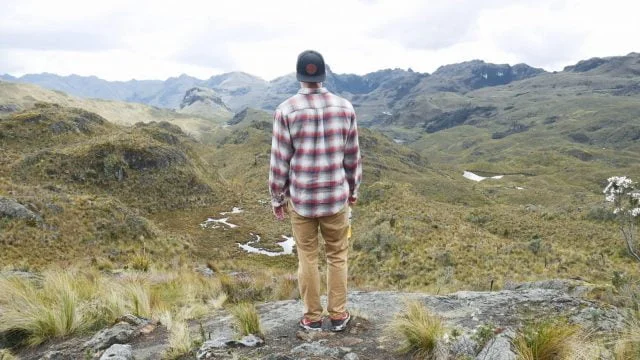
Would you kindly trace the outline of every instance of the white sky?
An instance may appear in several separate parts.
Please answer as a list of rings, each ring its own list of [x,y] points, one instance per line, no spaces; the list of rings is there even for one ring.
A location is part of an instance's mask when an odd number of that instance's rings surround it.
[[[188,1],[78,0],[0,0],[0,72],[17,76],[27,73],[50,72],[60,74],[95,75],[109,80],[162,79],[184,73],[201,78],[229,71],[244,71],[269,80],[294,71],[297,54],[306,49],[319,50],[334,72],[362,74],[386,68],[409,68],[423,72],[432,72],[442,65],[475,59],[498,63],[524,63],[549,70],[560,70],[565,66],[590,57],[621,55],[640,50],[640,1],[634,0],[333,0],[312,1],[294,0],[192,0]]]

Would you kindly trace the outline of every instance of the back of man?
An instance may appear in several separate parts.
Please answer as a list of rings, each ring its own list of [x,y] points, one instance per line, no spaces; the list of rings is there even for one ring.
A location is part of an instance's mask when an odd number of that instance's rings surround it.
[[[321,329],[323,308],[320,303],[320,285],[318,267],[318,230],[323,236],[328,267],[327,273],[328,309],[333,331],[343,331],[350,318],[346,306],[348,239],[348,204],[355,203],[362,172],[355,111],[348,101],[327,91],[322,85],[325,75],[324,60],[318,52],[306,51],[298,56],[297,77],[301,82],[301,90],[282,104],[275,110],[269,182],[274,213],[279,220],[283,220],[288,201],[293,206],[290,210],[293,233],[296,242],[299,261],[298,272],[299,289],[306,309],[299,325],[306,329],[313,330]]]

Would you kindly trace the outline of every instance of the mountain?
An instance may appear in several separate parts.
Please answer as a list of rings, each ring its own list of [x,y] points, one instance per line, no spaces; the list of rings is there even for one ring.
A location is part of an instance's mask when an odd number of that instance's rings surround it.
[[[236,112],[248,107],[272,110],[282,101],[296,92],[300,85],[293,74],[288,74],[270,81],[242,72],[230,72],[202,80],[184,75],[164,81],[148,80],[141,81],[133,80],[125,82],[117,81],[111,82],[93,77],[84,77],[73,75],[64,77],[51,74],[25,75],[19,78],[6,76],[6,81],[26,82],[61,91],[77,96],[144,103],[149,105],[174,109],[178,109],[186,91],[194,87],[208,88],[214,90],[231,109]],[[404,98],[419,84],[429,79],[434,80],[417,89],[421,92],[425,86],[438,91],[445,89],[461,92],[486,86],[493,86],[519,80],[528,77],[538,75],[544,71],[522,64],[514,66],[488,64],[477,60],[471,62],[442,67],[431,77],[426,74],[398,69],[386,69],[361,76],[352,74],[336,74],[328,67],[326,85],[328,89],[348,98],[367,116],[375,117],[389,111],[396,102]]]
[[[81,108],[98,114],[111,122],[122,125],[132,125],[139,122],[144,123],[166,121],[179,126],[186,132],[197,137],[213,132],[231,118],[233,114],[222,112],[209,114],[209,118],[204,118],[197,115],[177,112],[169,109],[163,109],[136,103],[128,103],[110,100],[92,99],[71,96],[59,91],[51,91],[35,85],[7,82],[0,82],[0,113],[17,111],[31,108],[40,102],[60,104],[64,106]],[[5,109],[12,111],[3,111]]]
[[[179,113],[196,115],[205,118],[216,118],[232,116],[232,111],[214,91],[208,88],[195,87],[187,91],[181,103],[178,111]]]

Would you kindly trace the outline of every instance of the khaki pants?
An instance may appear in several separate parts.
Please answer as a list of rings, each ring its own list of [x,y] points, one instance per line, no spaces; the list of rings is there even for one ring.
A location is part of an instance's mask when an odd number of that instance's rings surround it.
[[[345,312],[347,291],[348,223],[347,205],[341,211],[334,215],[317,218],[309,218],[301,216],[294,211],[292,207],[290,213],[294,238],[297,246],[298,263],[298,275],[299,289],[304,305],[304,315],[311,321],[321,320],[323,310],[320,300],[320,276],[318,268],[318,256],[319,252],[318,229],[324,238],[327,264],[327,283],[328,299],[327,310],[330,316],[335,317]]]

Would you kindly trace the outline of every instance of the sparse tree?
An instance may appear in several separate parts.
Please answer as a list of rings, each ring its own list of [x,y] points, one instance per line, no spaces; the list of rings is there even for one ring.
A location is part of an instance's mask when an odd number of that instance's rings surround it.
[[[638,223],[640,219],[640,190],[632,180],[623,176],[615,176],[608,179],[608,184],[603,191],[606,197],[606,201],[613,203],[614,207],[613,212],[616,216],[620,230],[625,241],[629,252],[636,260],[640,261],[640,257],[637,245],[637,235],[636,231]]]

